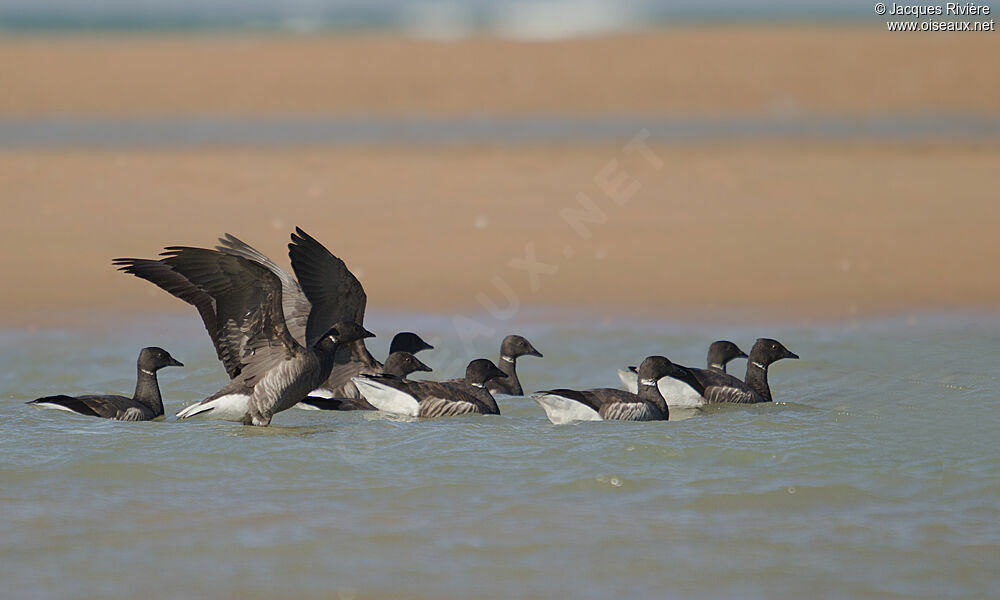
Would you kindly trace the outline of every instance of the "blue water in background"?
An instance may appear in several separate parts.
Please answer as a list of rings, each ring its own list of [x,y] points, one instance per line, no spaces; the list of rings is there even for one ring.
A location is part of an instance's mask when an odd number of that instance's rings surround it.
[[[496,2],[488,0],[443,0],[421,1],[382,0],[207,0],[0,0],[0,28],[10,30],[99,28],[104,29],[285,29],[297,31],[377,29],[447,36],[475,30],[514,36],[540,37],[612,32],[653,25],[699,21],[868,20],[874,18],[871,2],[860,0],[825,1],[817,0],[635,0],[627,2],[604,0],[522,0],[514,2]]]

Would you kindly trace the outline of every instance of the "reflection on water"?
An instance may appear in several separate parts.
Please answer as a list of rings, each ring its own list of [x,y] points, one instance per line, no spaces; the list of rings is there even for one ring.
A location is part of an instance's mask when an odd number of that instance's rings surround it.
[[[85,332],[0,332],[4,368],[0,378],[0,580],[10,598],[178,596],[221,597],[609,597],[613,596],[773,598],[810,595],[864,597],[989,597],[1000,583],[1000,460],[997,456],[997,372],[992,354],[1000,341],[1000,321],[966,316],[861,322],[852,327],[726,327],[623,322],[596,332],[589,322],[551,322],[541,318],[516,325],[546,356],[517,365],[525,388],[617,386],[616,369],[655,351],[683,363],[700,364],[708,341],[725,337],[747,346],[759,335],[775,336],[803,358],[771,367],[775,404],[746,407],[713,407],[667,423],[592,422],[553,427],[529,398],[500,398],[503,416],[409,421],[363,412],[285,411],[265,430],[206,420],[177,421],[171,414],[217,389],[225,376],[196,318],[190,315],[106,328],[99,339]],[[117,423],[34,409],[22,402],[49,392],[128,391],[138,346],[159,343],[189,366],[160,374],[169,418],[154,423]],[[371,315],[367,323],[378,331],[407,327],[441,339],[438,348],[461,347],[444,318]],[[435,350],[421,355],[442,379],[460,374],[462,365]],[[474,353],[494,356],[496,340],[476,340]],[[390,336],[381,336],[371,346],[380,357]]]

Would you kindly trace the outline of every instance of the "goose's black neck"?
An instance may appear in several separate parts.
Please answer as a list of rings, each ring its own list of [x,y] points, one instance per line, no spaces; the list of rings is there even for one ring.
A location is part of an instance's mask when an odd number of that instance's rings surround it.
[[[516,363],[517,357],[511,356],[501,353],[500,358],[497,365],[499,369],[507,375],[507,379],[500,379],[505,386],[510,388],[511,395],[519,396],[524,393],[516,373]]]
[[[654,379],[647,379],[640,377],[638,380],[638,385],[637,396],[641,401],[650,403],[656,405],[665,415],[669,414],[666,402],[658,388],[658,381]]]
[[[754,391],[766,402],[771,402],[772,398],[767,378],[768,366],[752,357],[748,360],[745,382]]]
[[[317,343],[313,350],[320,363],[320,368],[319,373],[322,374],[322,381],[328,378],[335,362],[337,354],[346,346],[335,342],[328,337]]]
[[[137,382],[133,399],[150,407],[159,414],[163,414],[163,406],[161,396],[155,371],[149,370],[142,367],[137,367]]]

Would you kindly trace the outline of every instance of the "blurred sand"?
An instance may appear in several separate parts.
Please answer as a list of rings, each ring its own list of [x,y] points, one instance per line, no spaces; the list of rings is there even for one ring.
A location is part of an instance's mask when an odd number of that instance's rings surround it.
[[[285,265],[288,232],[301,225],[349,263],[366,285],[370,307],[448,312],[485,310],[480,293],[503,307],[510,289],[521,308],[555,307],[678,318],[786,318],[820,320],[938,309],[1000,310],[996,188],[1000,143],[871,144],[752,141],[655,147],[663,168],[655,169],[640,153],[624,154],[621,144],[447,147],[372,147],[170,150],[12,150],[0,152],[2,274],[0,326],[79,323],[93,311],[188,310],[188,306],[109,266],[115,256],[152,256],[167,244],[211,245],[222,232],[235,233]],[[0,39],[0,116],[275,115],[618,114],[996,114],[1000,108],[1000,72],[986,56],[999,55],[996,35],[899,35],[843,28],[730,28],[675,31],[545,44],[523,44],[487,39],[452,44],[371,37],[151,37]],[[612,160],[642,187],[624,206],[615,205],[594,181]],[[596,222],[575,230],[560,211],[580,207],[580,192],[594,201]],[[529,244],[548,267],[533,290],[526,271],[509,264],[525,256]]]
[[[483,310],[476,293],[485,292],[501,307],[509,303],[492,281],[498,275],[515,291],[521,307],[556,306],[685,317],[731,314],[824,319],[942,308],[1000,309],[1000,282],[995,275],[1000,246],[995,230],[1000,211],[993,195],[1000,147],[837,147],[778,145],[654,148],[664,167],[657,171],[637,154],[625,157],[617,146],[573,147],[169,152],[21,152],[0,154],[0,177],[6,209],[0,231],[4,281],[17,281],[0,298],[6,323],[45,323],[90,308],[117,310],[188,308],[146,283],[113,271],[109,260],[119,256],[152,256],[167,244],[211,245],[222,232],[235,233],[286,265],[287,233],[300,224],[348,262],[367,286],[370,307],[436,311]],[[593,180],[612,159],[642,186],[623,207],[612,203]],[[600,208],[585,240],[559,212],[579,205],[581,191]],[[526,270],[508,266],[510,260],[526,256],[526,244],[534,244],[539,260],[557,269],[539,276],[539,288],[532,292]]]
[[[911,112],[995,114],[1000,108],[1000,73],[991,57],[1000,56],[1000,37],[990,34],[892,34],[881,29],[831,25],[827,27],[721,27],[682,29],[556,42],[515,42],[487,38],[453,42],[418,41],[371,35],[343,36],[132,36],[40,38],[0,38],[0,71],[3,75],[0,115],[169,115],[189,113],[239,115],[337,114],[462,115],[522,114],[761,115],[796,113],[899,114]]]

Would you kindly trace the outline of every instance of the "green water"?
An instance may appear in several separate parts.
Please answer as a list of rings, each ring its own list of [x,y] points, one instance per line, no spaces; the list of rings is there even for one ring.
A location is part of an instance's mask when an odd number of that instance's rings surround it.
[[[994,317],[929,316],[825,326],[719,327],[651,322],[528,319],[509,328],[528,336],[546,358],[521,360],[518,368],[526,389],[560,386],[617,386],[616,369],[657,351],[685,363],[701,363],[708,341],[728,336],[747,350],[756,336],[776,336],[803,359],[778,363],[770,370],[776,404],[710,410],[676,422],[551,425],[530,398],[500,398],[502,416],[407,422],[369,414],[287,411],[265,430],[212,421],[175,421],[172,413],[221,387],[225,376],[193,314],[68,331],[0,333],[0,595],[5,598],[268,597],[330,598],[665,597],[690,598],[988,598],[1000,590],[1000,473],[996,352],[1000,344],[1000,320]],[[138,348],[160,344],[189,366],[160,372],[168,419],[154,423],[117,423],[28,407],[22,402],[52,392],[130,392]],[[372,315],[366,324],[381,335],[371,346],[380,357],[392,331],[406,327],[427,335],[440,349],[420,355],[442,378],[458,375],[467,353],[442,316]],[[495,340],[475,339],[473,351],[495,357]]]

